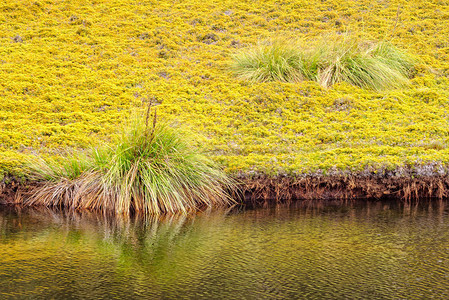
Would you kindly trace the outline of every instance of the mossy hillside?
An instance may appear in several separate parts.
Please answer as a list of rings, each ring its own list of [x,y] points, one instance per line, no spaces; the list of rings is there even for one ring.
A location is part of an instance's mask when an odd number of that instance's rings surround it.
[[[92,1],[29,2],[9,1],[0,5],[0,168],[3,173],[21,174],[26,157],[38,153],[49,155],[64,147],[85,148],[100,141],[108,141],[134,108],[143,108],[147,96],[155,96],[160,104],[157,109],[160,117],[198,133],[198,140],[214,159],[222,163],[228,172],[305,173],[333,168],[359,170],[370,166],[377,168],[437,161],[449,164],[449,61],[449,46],[445,38],[449,35],[449,14],[446,1],[394,1],[388,4],[365,1],[329,2],[313,1],[277,2],[219,1],[206,3],[199,1],[170,2]],[[325,90],[313,82],[292,83],[247,83],[234,78],[228,69],[230,56],[239,49],[279,35],[312,39],[332,32],[352,32],[368,40],[390,39],[394,45],[415,55],[420,61],[410,87],[386,92],[375,92],[356,88],[344,83]]]

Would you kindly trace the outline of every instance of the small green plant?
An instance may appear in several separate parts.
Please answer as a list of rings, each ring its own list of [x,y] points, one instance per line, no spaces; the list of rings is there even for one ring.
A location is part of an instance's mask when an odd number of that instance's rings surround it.
[[[355,86],[368,89],[382,90],[400,87],[408,84],[413,66],[413,60],[404,52],[393,46],[390,42],[384,41],[377,43],[365,43],[346,35],[335,37],[326,37],[322,42],[310,47],[301,47],[298,42],[289,42],[284,40],[276,42],[261,44],[252,49],[246,49],[234,56],[231,68],[238,78],[254,81],[273,81],[296,82],[304,80],[316,81],[322,86],[326,88],[340,82],[347,82]]]
[[[215,163],[200,153],[193,147],[173,128],[164,124],[157,124],[155,111],[152,126],[149,122],[151,105],[150,101],[144,122],[139,118],[133,118],[129,126],[115,144],[105,147],[92,150],[85,154],[64,157],[62,161],[41,159],[31,165],[30,177],[43,183],[25,203],[32,205],[39,205],[110,211],[122,214],[137,213],[153,214],[187,212],[206,206],[226,205],[233,202],[226,191],[232,188],[233,182],[217,167]]]

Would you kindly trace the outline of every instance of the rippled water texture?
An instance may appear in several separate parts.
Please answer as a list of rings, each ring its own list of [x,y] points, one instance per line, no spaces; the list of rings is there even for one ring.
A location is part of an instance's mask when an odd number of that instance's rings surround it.
[[[371,299],[392,298],[423,299],[434,298],[449,299],[449,212],[447,203],[407,207],[385,203],[370,203],[340,207],[315,204],[311,206],[279,207],[245,211],[241,209],[200,214],[192,217],[168,217],[158,220],[117,220],[94,214],[65,213],[46,210],[30,210],[0,209],[0,298],[55,298],[59,299],[82,298],[145,298],[269,299],[323,299],[356,298]]]

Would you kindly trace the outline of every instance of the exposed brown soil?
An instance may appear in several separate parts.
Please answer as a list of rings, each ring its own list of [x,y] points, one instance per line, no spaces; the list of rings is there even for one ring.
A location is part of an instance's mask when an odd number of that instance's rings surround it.
[[[14,178],[7,178],[0,182],[0,204],[20,204],[25,197],[29,196],[34,187],[38,185],[23,182]]]
[[[376,177],[372,176],[368,177],[350,176],[329,176],[325,177],[315,177],[293,178],[289,177],[275,178],[264,177],[256,179],[243,179],[243,190],[245,202],[256,204],[277,203],[296,201],[327,200],[351,200],[364,199],[369,200],[392,199],[405,202],[416,201],[423,199],[444,199],[449,197],[449,177],[445,176],[422,177],[418,178],[408,177]]]
[[[299,178],[285,177],[272,177],[242,178],[239,192],[234,194],[239,201],[245,204],[258,205],[290,202],[295,201],[328,200],[343,200],[348,201],[360,199],[372,200],[381,199],[393,199],[404,202],[417,201],[424,199],[442,199],[449,198],[449,176],[421,176],[417,179],[413,176],[402,177],[374,176],[312,176]],[[37,183],[21,182],[13,178],[0,182],[0,204],[21,204],[33,191],[36,187],[41,186]]]

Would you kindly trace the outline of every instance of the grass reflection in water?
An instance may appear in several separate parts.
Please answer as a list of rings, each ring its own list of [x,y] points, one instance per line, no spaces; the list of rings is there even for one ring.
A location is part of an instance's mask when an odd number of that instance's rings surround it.
[[[176,216],[140,219],[126,218],[120,219],[89,213],[58,212],[47,210],[1,211],[0,216],[0,292],[2,296],[73,298],[147,297],[198,298],[372,298],[449,296],[446,287],[449,282],[449,219],[445,203],[416,206],[397,206],[387,203],[376,203],[333,207],[317,203],[312,205],[284,206],[252,210],[238,209],[214,212],[205,212],[192,216]]]

